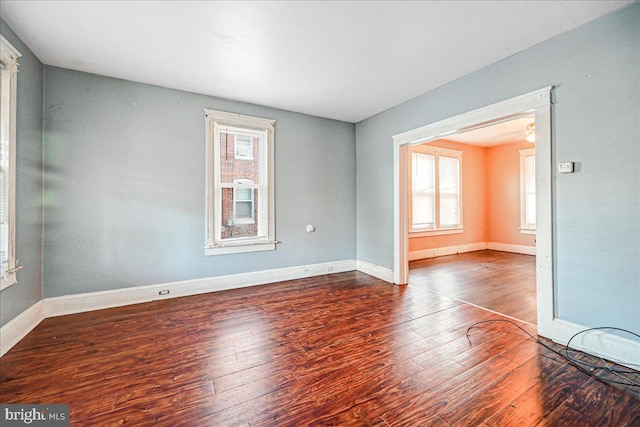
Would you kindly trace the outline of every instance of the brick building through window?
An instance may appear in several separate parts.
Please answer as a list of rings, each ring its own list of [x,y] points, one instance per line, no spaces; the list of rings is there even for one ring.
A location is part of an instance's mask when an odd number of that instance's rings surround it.
[[[258,189],[254,187],[259,184],[259,164],[258,157],[252,154],[258,152],[258,138],[254,136],[222,131],[220,135],[220,164],[221,182],[231,186],[222,188],[221,238],[225,239],[257,236],[258,230],[257,222],[259,201],[258,196]]]

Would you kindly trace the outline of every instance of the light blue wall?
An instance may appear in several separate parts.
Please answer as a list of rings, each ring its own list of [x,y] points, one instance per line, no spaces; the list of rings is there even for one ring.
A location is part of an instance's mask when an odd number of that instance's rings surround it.
[[[355,258],[355,125],[316,117],[53,67],[45,66],[45,185],[44,290],[47,297],[302,265]],[[275,251],[205,257],[204,253],[205,171],[205,107],[276,120],[275,144],[276,192],[276,239],[281,242]],[[305,231],[306,224],[313,224],[317,231],[311,234]]]
[[[555,85],[553,115],[553,161],[575,161],[578,171],[572,175],[554,175],[554,199],[553,220],[555,224],[557,312],[559,318],[587,326],[609,325],[640,331],[640,3],[634,5],[547,41],[361,122],[356,125],[357,155],[357,255],[359,259],[393,269],[393,180],[392,135],[431,123],[550,85]]]
[[[43,65],[6,24],[0,20],[0,32],[21,54],[17,84],[16,151],[16,254],[18,264],[24,268],[16,274],[19,282],[0,292],[0,326],[4,325],[27,308],[42,299],[42,228],[43,220],[42,197],[43,192],[42,154],[43,137],[42,133],[43,115],[42,109],[43,101]]]
[[[393,268],[392,135],[549,85],[555,86],[553,159],[577,161],[577,174],[554,176],[557,309],[558,317],[589,326],[606,324],[640,330],[640,300],[640,8],[637,4],[543,43],[355,125],[351,124],[46,66],[43,87],[43,66],[2,21],[0,32],[22,52],[18,93],[17,251],[20,263],[19,284],[0,292],[0,326],[42,298],[43,280],[46,297],[354,258]],[[205,258],[202,248],[204,240],[204,107],[276,119],[276,200],[278,251]],[[41,274],[42,246],[42,106],[45,89],[45,206],[44,281]],[[303,231],[307,223],[316,225],[318,232],[309,234]]]

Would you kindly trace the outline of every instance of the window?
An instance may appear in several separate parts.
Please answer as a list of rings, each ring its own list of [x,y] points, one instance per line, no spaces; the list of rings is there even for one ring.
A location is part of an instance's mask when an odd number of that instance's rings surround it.
[[[246,136],[240,135],[236,135],[235,140],[234,156],[236,159],[247,160],[253,160],[253,138]]]
[[[462,152],[423,145],[414,147],[409,151],[411,158],[410,166],[411,206],[411,233],[426,232],[430,234],[443,234],[451,232],[462,232],[461,173]]]
[[[0,36],[0,149],[0,267],[0,290],[15,283],[17,269],[15,255],[15,173],[16,103],[17,75],[18,59],[21,55],[4,37]]]
[[[234,224],[251,224],[255,223],[255,214],[254,210],[255,206],[254,199],[255,201],[255,192],[257,188],[251,180],[234,180],[233,211],[233,220]]]
[[[520,150],[520,184],[521,194],[520,198],[521,202],[521,224],[520,231],[524,234],[535,234],[536,228],[536,190],[535,167],[535,149],[528,149],[524,150]]]
[[[269,250],[275,250],[273,171],[274,157],[274,121],[270,120],[211,110],[205,110],[206,118],[206,237],[205,255],[212,255]]]

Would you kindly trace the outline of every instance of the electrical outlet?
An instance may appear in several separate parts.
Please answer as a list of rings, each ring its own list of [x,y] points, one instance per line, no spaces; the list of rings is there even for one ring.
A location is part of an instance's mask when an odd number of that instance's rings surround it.
[[[326,269],[326,273],[330,273],[333,272],[334,268],[333,266],[327,266]]]
[[[574,163],[572,162],[563,162],[558,165],[558,169],[559,173],[563,174],[572,173],[574,172]]]
[[[157,293],[160,295],[168,295],[170,294],[170,290],[161,290]]]

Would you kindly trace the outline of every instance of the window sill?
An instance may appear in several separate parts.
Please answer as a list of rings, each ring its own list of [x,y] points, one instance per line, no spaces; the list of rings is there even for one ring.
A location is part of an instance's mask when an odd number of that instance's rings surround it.
[[[251,252],[275,250],[277,241],[265,241],[263,242],[246,242],[205,247],[205,256],[242,253]]]
[[[460,234],[464,232],[464,228],[460,227],[461,228],[441,229],[435,230],[413,231],[409,233],[409,238],[414,238],[434,236],[443,235],[456,234]]]
[[[534,235],[536,234],[536,230],[534,229],[521,228],[519,229],[522,235],[523,234]]]
[[[255,224],[255,220],[253,219],[235,219],[232,225],[250,225]]]
[[[6,278],[0,278],[0,291],[5,289],[14,284],[17,283],[17,278],[15,272],[14,273],[10,273]]]

